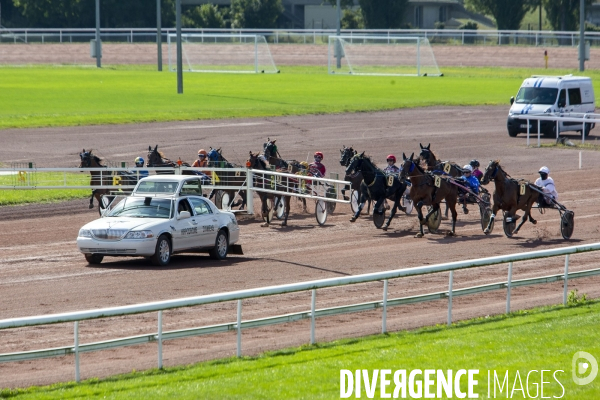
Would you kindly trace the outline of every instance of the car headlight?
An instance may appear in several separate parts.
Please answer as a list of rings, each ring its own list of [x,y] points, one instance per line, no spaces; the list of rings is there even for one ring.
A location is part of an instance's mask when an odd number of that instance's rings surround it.
[[[153,232],[148,230],[145,230],[141,231],[129,231],[125,237],[125,239],[145,239],[154,237]]]
[[[79,234],[78,232],[78,237],[92,237],[91,232],[89,229],[80,229]]]

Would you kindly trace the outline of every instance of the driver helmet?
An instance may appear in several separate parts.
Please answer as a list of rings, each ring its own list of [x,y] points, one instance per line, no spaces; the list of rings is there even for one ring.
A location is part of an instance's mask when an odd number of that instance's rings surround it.
[[[320,160],[319,161],[323,159],[324,157],[323,158],[323,153],[319,151],[318,151],[314,153],[314,157],[315,159],[320,158]]]
[[[468,164],[464,166],[463,169],[465,173],[467,172],[472,173],[473,171],[473,167],[470,165]]]
[[[142,167],[144,164],[144,159],[142,157],[138,157],[134,160],[136,167]]]
[[[475,159],[474,159],[470,161],[469,165],[473,167],[474,168],[478,168],[480,165],[479,161]]]
[[[549,168],[545,166],[544,166],[540,168],[538,172],[541,174],[543,173],[544,174],[549,174],[550,172]]]
[[[207,158],[208,153],[204,149],[200,149],[199,151],[198,149],[198,157],[203,159],[204,160],[208,159]]]
[[[396,157],[392,154],[391,154],[387,156],[386,160],[389,161],[393,161],[393,163],[396,163]]]

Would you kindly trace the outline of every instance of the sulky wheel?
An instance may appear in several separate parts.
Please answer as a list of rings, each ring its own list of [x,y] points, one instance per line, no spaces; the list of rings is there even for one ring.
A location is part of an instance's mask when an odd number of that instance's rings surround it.
[[[374,210],[373,215],[373,222],[377,229],[381,229],[385,221],[386,215],[386,210],[383,206],[380,214],[377,210]]]
[[[509,217],[509,213],[503,212],[503,229],[506,236],[506,237],[510,237],[509,238],[513,236],[513,232],[516,227],[516,222],[513,217],[511,217],[511,221],[507,223],[507,218]]]
[[[336,191],[334,187],[327,187],[326,193],[326,197],[328,198],[335,199],[337,198],[337,195]],[[327,202],[328,212],[328,213],[332,214],[335,211],[336,207],[336,202]]]
[[[402,195],[400,203],[405,209],[405,214],[408,215],[413,211],[414,207],[413,201],[412,200],[409,196],[405,194],[406,195]]]
[[[274,204],[273,199],[269,198],[266,199],[267,213],[263,215],[263,219],[268,225],[273,220],[274,212],[273,206]]]
[[[353,215],[354,214],[358,211],[359,203],[359,196],[360,196],[359,192],[353,189],[351,189],[350,200],[350,204]]]
[[[481,225],[482,229],[485,233],[486,228],[487,228],[491,218],[492,212],[492,210],[488,207],[486,208],[482,208],[481,217]],[[489,232],[486,233],[486,235],[489,235],[493,230],[494,225],[494,221],[493,220],[490,226]]]
[[[275,197],[273,198],[273,202],[275,205],[275,209],[274,214],[276,218],[280,220],[284,217],[285,211],[285,202],[283,198],[281,197]]]
[[[325,201],[321,199],[316,201],[315,210],[315,216],[317,221],[320,226],[322,226],[326,223],[328,211],[327,201],[326,203]]]
[[[561,233],[563,237],[565,240],[569,240],[571,237],[573,233],[574,227],[574,212],[572,211],[567,211],[562,214],[561,219]]]
[[[437,233],[437,229],[438,230],[441,223],[441,215],[439,207],[438,210],[429,216],[429,217],[426,222],[428,229],[429,233]],[[428,214],[431,209],[431,205],[427,209]]]

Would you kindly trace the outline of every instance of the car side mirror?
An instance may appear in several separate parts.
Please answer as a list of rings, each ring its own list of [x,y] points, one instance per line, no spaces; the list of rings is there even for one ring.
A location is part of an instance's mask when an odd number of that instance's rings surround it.
[[[513,105],[515,98],[514,100],[514,96],[511,96],[510,101],[511,107]]]
[[[187,219],[191,217],[191,215],[189,211],[180,211],[177,217],[178,220]]]

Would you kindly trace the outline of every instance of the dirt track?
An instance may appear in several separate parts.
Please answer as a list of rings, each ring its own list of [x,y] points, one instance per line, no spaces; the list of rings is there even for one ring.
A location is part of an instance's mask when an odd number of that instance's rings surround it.
[[[139,259],[108,259],[99,266],[89,266],[76,248],[75,240],[79,227],[98,216],[96,211],[89,211],[85,200],[49,205],[0,207],[0,319],[131,304],[415,266],[593,242],[600,238],[597,201],[600,190],[600,152],[583,151],[583,170],[578,170],[578,151],[526,148],[524,137],[508,138],[505,126],[507,107],[437,107],[376,113],[134,125],[0,131],[0,161],[4,163],[35,161],[37,166],[60,167],[76,166],[81,148],[92,148],[109,161],[132,160],[139,155],[145,156],[148,145],[158,145],[168,157],[191,160],[199,147],[222,147],[225,157],[242,164],[249,150],[258,151],[267,136],[276,138],[283,158],[304,159],[317,149],[324,152],[328,172],[344,172],[338,162],[341,145],[351,145],[383,161],[388,153],[418,152],[419,142],[430,143],[437,155],[463,164],[476,157],[485,165],[492,158],[499,158],[511,176],[534,179],[539,166],[548,165],[558,186],[561,201],[576,214],[574,239],[566,243],[560,236],[558,213],[534,214],[538,225],[525,224],[517,238],[505,238],[499,223],[491,236],[483,236],[475,208],[468,216],[459,211],[458,238],[427,234],[422,240],[413,237],[418,225],[414,215],[396,217],[389,232],[377,231],[367,216],[351,225],[348,206],[340,206],[324,228],[318,227],[312,214],[301,214],[299,204],[294,202],[289,227],[262,228],[250,217],[240,217],[245,256],[233,256],[221,263],[200,255],[176,256],[168,268],[151,267]],[[81,358],[82,379],[156,367],[156,344],[83,354]],[[15,387],[74,379],[72,356],[28,362],[0,364],[0,387]],[[234,333],[164,342],[165,365],[174,365],[236,354]],[[73,339],[72,323],[0,332],[0,353],[70,345]],[[244,331],[242,343],[244,355],[309,342],[308,321]],[[80,323],[80,342],[84,343],[156,331],[156,314]],[[375,333],[381,330],[380,311],[317,319],[317,341]],[[235,303],[224,304],[164,312],[164,330],[235,321]],[[445,322],[446,301],[390,308],[387,329],[394,330]],[[244,301],[243,319],[251,319],[310,309],[310,292]],[[381,299],[383,283],[378,283],[317,291],[317,308]],[[454,318],[459,319],[504,312],[505,291],[455,298]],[[447,287],[448,274],[439,274],[390,282],[390,298],[441,291]],[[513,290],[513,309],[561,302],[562,285],[558,283]],[[455,288],[506,280],[506,266],[494,266],[455,273]],[[562,273],[565,264],[563,258],[515,264],[513,279]],[[569,285],[594,297],[600,296],[600,278],[582,278]],[[584,254],[571,257],[570,271],[597,267],[595,256]],[[442,221],[442,230],[448,230],[448,221]]]

